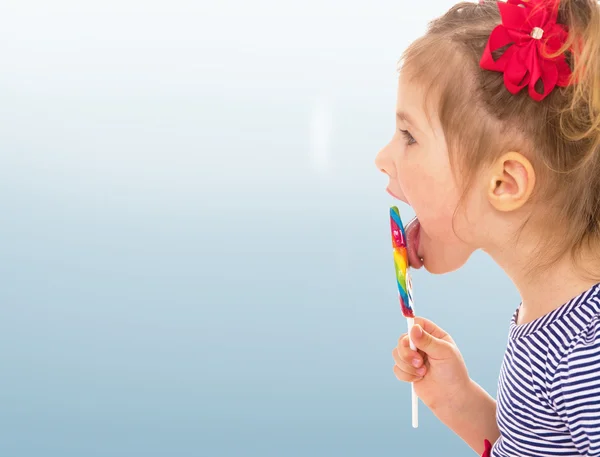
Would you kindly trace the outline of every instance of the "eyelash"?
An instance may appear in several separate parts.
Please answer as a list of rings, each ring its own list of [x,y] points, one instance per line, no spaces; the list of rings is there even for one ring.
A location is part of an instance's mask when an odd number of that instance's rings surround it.
[[[404,137],[406,141],[408,146],[412,145],[416,143],[416,141],[412,135],[408,130],[403,130],[399,129],[399,130],[402,134]]]

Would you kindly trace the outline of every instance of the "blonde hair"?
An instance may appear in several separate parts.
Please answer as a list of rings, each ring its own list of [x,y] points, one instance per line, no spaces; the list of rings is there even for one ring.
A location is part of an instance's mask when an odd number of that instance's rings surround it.
[[[600,10],[597,0],[561,0],[559,7],[558,22],[567,25],[569,38],[563,50],[573,71],[573,84],[565,88],[556,87],[542,102],[531,100],[526,88],[516,95],[510,94],[503,83],[503,73],[481,70],[479,62],[492,31],[501,21],[497,3],[490,0],[478,3],[458,3],[443,16],[430,23],[427,33],[406,50],[401,61],[403,74],[422,87],[427,96],[426,105],[435,107],[446,137],[452,165],[466,188],[480,169],[510,150],[522,152],[533,163],[538,179],[533,197],[538,223],[548,229],[542,238],[548,244],[540,244],[540,265],[551,265],[569,251],[575,257],[581,254],[583,246],[600,250]]]

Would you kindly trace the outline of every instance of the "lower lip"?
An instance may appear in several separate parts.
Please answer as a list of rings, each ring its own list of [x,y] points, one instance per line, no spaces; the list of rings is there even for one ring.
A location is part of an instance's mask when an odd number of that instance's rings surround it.
[[[386,189],[386,190],[389,195],[398,200],[402,200],[400,198],[393,193],[391,192],[389,188]]]

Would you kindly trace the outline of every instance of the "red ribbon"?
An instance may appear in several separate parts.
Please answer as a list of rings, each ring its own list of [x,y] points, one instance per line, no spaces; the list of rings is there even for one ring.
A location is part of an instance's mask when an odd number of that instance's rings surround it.
[[[567,27],[557,23],[558,7],[559,2],[555,0],[507,0],[507,2],[498,2],[502,23],[495,28],[491,34],[480,62],[481,69],[504,73],[504,84],[512,94],[516,94],[527,85],[530,97],[537,101],[543,100],[556,86],[564,87],[569,86],[572,72],[568,64],[564,53],[554,57],[549,56],[557,53],[565,43],[568,37]],[[493,59],[492,52],[510,45],[498,60]],[[543,93],[536,92],[535,85],[540,79],[543,83]]]

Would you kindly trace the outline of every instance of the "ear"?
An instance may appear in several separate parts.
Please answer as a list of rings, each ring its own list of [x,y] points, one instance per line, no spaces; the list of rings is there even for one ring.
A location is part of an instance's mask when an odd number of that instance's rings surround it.
[[[516,210],[522,207],[529,199],[533,191],[535,184],[535,173],[533,167],[528,159],[520,153],[514,152],[509,152],[498,159],[491,168],[491,172],[489,177],[488,198],[493,207],[500,211],[507,212]]]

